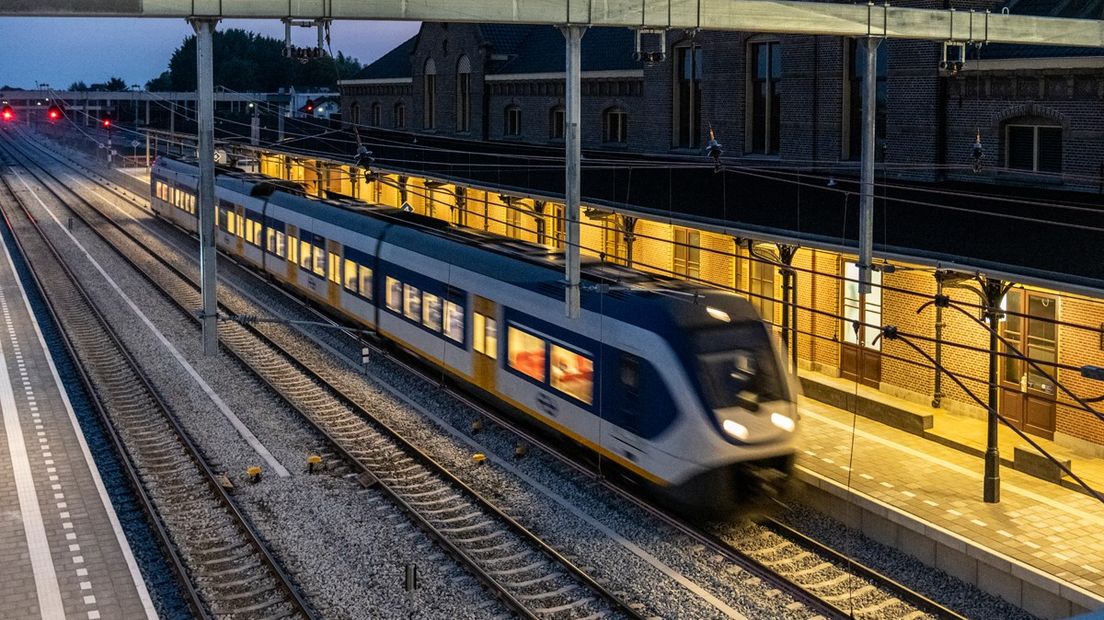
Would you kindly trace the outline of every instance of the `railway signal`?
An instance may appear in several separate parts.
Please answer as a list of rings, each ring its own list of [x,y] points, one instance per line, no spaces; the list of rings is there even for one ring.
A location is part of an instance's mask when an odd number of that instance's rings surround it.
[[[51,122],[59,120],[63,114],[61,107],[57,104],[53,104],[48,108],[47,113],[47,117]]]
[[[106,129],[110,129],[112,125],[112,120],[110,114],[105,112],[101,117],[101,126]]]
[[[313,115],[315,107],[315,103],[314,103],[313,99],[308,99],[304,107],[304,111],[309,115]]]
[[[15,113],[11,105],[5,104],[1,110],[0,108],[0,117],[6,122],[12,121],[15,117]]]

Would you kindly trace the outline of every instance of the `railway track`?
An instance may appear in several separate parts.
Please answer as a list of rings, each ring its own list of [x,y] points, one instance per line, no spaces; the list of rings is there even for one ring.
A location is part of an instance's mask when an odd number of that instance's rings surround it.
[[[83,362],[77,366],[133,485],[172,565],[181,580],[193,612],[200,617],[267,618],[315,618],[313,612],[247,520],[242,515],[204,459],[67,266],[5,177],[0,200],[4,205],[4,217],[22,255],[35,257],[28,264],[72,355]]]
[[[686,521],[648,502],[614,480],[599,476],[536,434],[462,393],[441,384],[440,377],[409,361],[390,356],[389,360],[436,390],[443,389],[481,417],[491,419],[514,434],[523,442],[540,448],[555,458],[652,515],[724,561],[728,566],[740,568],[756,578],[768,581],[811,609],[827,617],[906,619],[927,617],[959,619],[963,616],[875,570],[792,529],[777,520],[769,519],[735,533],[720,533]],[[355,366],[361,346],[368,345],[351,330],[346,330],[345,337],[337,339],[333,329],[319,330],[299,329]],[[310,313],[315,320],[333,323],[331,319],[288,295],[280,294],[283,300],[300,306],[297,311]],[[134,205],[144,208],[131,197],[123,196]]]
[[[520,616],[532,618],[556,618],[641,617],[637,606],[630,605],[552,547],[378,419],[318,373],[296,360],[294,356],[259,329],[234,322],[221,322],[219,332],[224,347],[334,444],[335,451],[360,471],[363,483],[380,488],[395,504]],[[193,279],[161,256],[149,251],[141,240],[73,191],[65,189],[74,201],[66,201],[43,177],[62,187],[66,185],[38,163],[40,182],[127,260],[185,314],[195,320],[194,309],[200,307],[200,294]],[[221,305],[221,311],[233,316],[233,310]]]

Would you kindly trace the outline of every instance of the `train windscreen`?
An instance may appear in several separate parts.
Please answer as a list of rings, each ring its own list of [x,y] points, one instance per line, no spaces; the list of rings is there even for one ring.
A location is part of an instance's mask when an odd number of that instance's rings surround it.
[[[786,381],[773,350],[768,333],[760,322],[748,323],[739,323],[696,332],[694,342],[702,385],[707,403],[714,410],[737,406],[748,408],[749,404],[789,399]]]

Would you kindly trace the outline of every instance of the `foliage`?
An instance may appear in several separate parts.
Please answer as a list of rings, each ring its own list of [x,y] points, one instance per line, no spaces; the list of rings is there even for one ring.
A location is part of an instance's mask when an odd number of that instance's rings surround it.
[[[75,82],[70,85],[68,90],[72,92],[120,92],[128,90],[128,86],[124,80],[118,77],[112,77],[105,82],[88,85],[82,81]]]
[[[212,41],[214,84],[236,92],[272,92],[291,86],[300,89],[327,87],[336,88],[336,80],[350,77],[362,67],[357,60],[338,52],[337,58],[325,57],[305,63],[283,57],[284,41],[251,33],[241,29],[215,31]],[[168,70],[146,84],[151,91],[194,91],[196,87],[196,36],[186,38],[171,57]]]

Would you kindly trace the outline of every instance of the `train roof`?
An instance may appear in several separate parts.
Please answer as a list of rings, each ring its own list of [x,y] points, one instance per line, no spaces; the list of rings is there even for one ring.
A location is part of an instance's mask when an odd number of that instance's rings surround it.
[[[326,198],[308,197],[296,183],[292,187],[266,176],[219,165],[215,170],[218,185],[249,195],[256,195],[259,186],[270,203],[318,220],[376,238],[385,237],[388,242],[443,261],[461,264],[466,268],[556,298],[564,295],[564,251],[492,233],[457,227],[442,220],[336,195]],[[721,308],[737,321],[760,320],[753,307],[736,294],[583,256],[581,260],[582,305],[589,310],[608,312],[619,310],[617,302],[632,299],[634,304],[648,302],[664,305],[681,328],[716,325],[700,307],[705,304]],[[195,163],[160,157],[156,164],[175,171],[196,174]],[[334,208],[318,209],[320,203]]]

